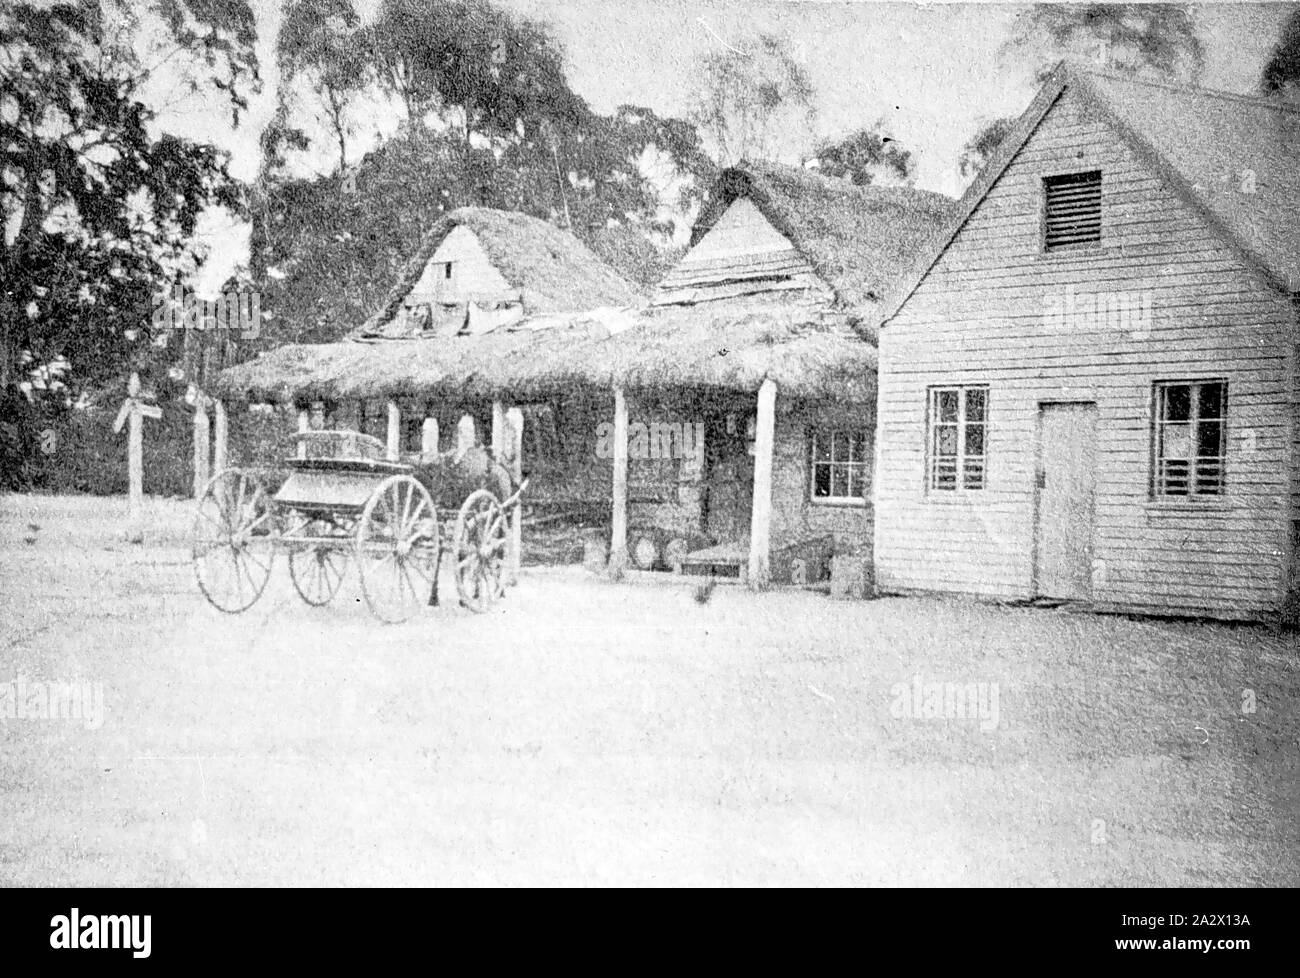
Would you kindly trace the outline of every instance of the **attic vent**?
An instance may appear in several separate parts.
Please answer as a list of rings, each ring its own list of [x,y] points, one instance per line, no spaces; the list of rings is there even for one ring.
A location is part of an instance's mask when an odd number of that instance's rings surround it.
[[[1101,170],[1053,176],[1044,178],[1045,212],[1044,232],[1045,249],[1049,251],[1058,250],[1099,242],[1101,238]]]

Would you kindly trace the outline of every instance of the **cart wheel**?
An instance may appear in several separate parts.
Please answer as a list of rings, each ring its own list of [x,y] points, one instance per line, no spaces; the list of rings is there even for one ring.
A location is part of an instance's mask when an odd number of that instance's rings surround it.
[[[480,489],[470,494],[461,507],[455,531],[456,584],[461,603],[471,610],[480,613],[485,612],[504,592],[504,567],[507,543],[505,512],[496,496],[488,490]]]
[[[192,560],[198,585],[210,603],[223,612],[236,613],[245,610],[259,599],[268,581],[274,556],[275,514],[268,494],[257,475],[238,469],[227,469],[213,477],[206,485],[200,498],[193,536]]]
[[[394,623],[405,621],[428,603],[434,582],[439,546],[439,533],[435,508],[427,490],[411,475],[397,475],[383,481],[368,500],[362,512],[356,535],[356,556],[364,595],[373,614],[385,622]]]
[[[348,559],[346,551],[317,546],[289,552],[290,574],[297,593],[306,604],[316,607],[327,605],[338,592],[344,579]]]

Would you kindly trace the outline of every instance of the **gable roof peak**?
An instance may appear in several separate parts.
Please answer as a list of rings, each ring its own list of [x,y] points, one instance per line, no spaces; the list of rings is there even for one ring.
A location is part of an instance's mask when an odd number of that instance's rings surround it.
[[[1300,225],[1293,219],[1300,210],[1300,128],[1297,110],[1273,101],[1101,71],[1063,60],[1046,76],[1039,90],[962,197],[956,217],[923,254],[886,305],[880,322],[894,318],[1060,98],[1070,90],[1079,93],[1127,147],[1271,286],[1287,292],[1300,291]],[[1242,191],[1226,177],[1249,175],[1250,190]]]
[[[572,233],[546,221],[518,212],[466,205],[443,214],[429,227],[378,311],[351,333],[354,337],[384,335],[408,294],[419,280],[435,252],[451,232],[461,226],[472,232],[492,265],[511,286],[519,291],[526,315],[575,312],[598,307],[635,304],[640,298],[640,291],[594,253]]]
[[[774,229],[789,241],[833,291],[840,306],[854,308],[883,299],[909,265],[911,257],[937,226],[945,225],[957,203],[945,195],[905,186],[858,185],[799,167],[768,161],[743,160],[719,173],[693,229],[690,245],[695,247],[737,199],[747,197]]]

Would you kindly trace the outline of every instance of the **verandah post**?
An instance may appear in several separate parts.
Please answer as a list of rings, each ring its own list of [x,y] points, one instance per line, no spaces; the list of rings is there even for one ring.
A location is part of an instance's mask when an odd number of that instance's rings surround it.
[[[750,548],[748,568],[748,585],[755,589],[765,587],[770,581],[770,537],[776,389],[776,383],[767,377],[758,391],[753,490],[750,535]]]
[[[219,399],[213,399],[214,410],[213,440],[214,444],[214,458],[213,465],[215,472],[223,471],[228,466],[228,415],[224,403]]]
[[[465,413],[459,418],[456,429],[456,450],[458,458],[477,444],[477,437],[476,424],[472,415]]]
[[[613,498],[612,503],[612,519],[609,567],[611,571],[620,571],[627,566],[628,444],[628,416],[624,388],[616,387],[614,392]]]
[[[193,425],[193,498],[199,499],[210,477],[210,467],[209,463],[211,450],[210,421],[207,409],[207,397],[202,391],[198,391],[195,397]]]
[[[503,458],[507,440],[505,430],[505,416],[506,410],[502,400],[495,398],[492,403],[492,410],[491,449],[496,458]]]
[[[507,427],[512,441],[509,446],[510,468],[514,485],[518,486],[522,479],[522,452],[524,417],[522,410],[516,407],[511,407],[506,414]],[[521,564],[522,546],[522,499],[511,514],[511,533],[509,579],[511,583],[516,583]]]
[[[492,414],[491,448],[494,457],[507,466],[516,486],[521,476],[521,466],[519,456],[521,444],[522,412],[516,408],[507,408],[503,399],[493,399]],[[507,581],[512,584],[517,582],[521,550],[522,532],[519,509],[515,508],[508,514],[509,540],[506,563]]]
[[[400,409],[396,402],[388,401],[387,408],[386,454],[389,461],[398,461],[400,454],[400,442],[401,430]]]
[[[437,418],[428,413],[431,409],[426,407],[426,415],[422,423],[421,436],[421,452],[425,455],[437,454],[439,448],[439,427]]]

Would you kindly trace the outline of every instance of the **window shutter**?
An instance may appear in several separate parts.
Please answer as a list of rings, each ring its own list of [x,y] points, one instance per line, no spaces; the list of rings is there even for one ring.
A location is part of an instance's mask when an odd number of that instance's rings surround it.
[[[1044,181],[1045,205],[1045,250],[1057,250],[1101,241],[1101,170],[1047,177]]]

